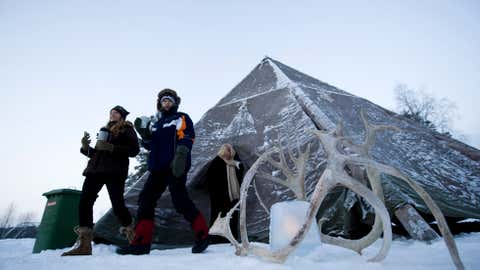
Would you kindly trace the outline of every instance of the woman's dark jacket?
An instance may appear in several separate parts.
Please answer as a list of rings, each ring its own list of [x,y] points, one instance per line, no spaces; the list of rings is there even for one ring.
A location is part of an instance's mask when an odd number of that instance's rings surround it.
[[[218,213],[222,213],[223,217],[238,200],[232,202],[229,197],[227,175],[226,164],[223,159],[218,156],[216,156],[211,163],[207,171],[206,178],[210,197],[211,207],[211,221],[214,221],[217,217]],[[243,174],[244,168],[241,162],[238,168],[235,169],[237,178],[240,186],[242,184]],[[234,160],[240,161],[238,155],[235,155]]]
[[[117,176],[123,178],[127,178],[128,174],[129,161],[129,157],[135,157],[139,152],[139,144],[137,136],[132,123],[128,121],[125,121],[119,132],[116,136],[112,134],[111,135],[107,142],[113,144],[114,147],[112,152],[97,150],[91,147],[86,151],[81,148],[80,152],[90,158],[87,166],[83,173],[84,176],[96,176],[100,175]],[[111,121],[106,127],[109,128],[114,124]]]

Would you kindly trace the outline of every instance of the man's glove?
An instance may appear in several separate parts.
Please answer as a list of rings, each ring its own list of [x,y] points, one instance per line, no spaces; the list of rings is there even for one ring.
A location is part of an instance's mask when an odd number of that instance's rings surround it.
[[[97,150],[104,151],[113,152],[114,146],[113,144],[104,141],[98,140],[95,146],[96,151]]]
[[[82,148],[84,151],[88,151],[89,147],[89,146],[91,142],[90,136],[88,132],[84,131],[84,135],[81,140]]]
[[[134,124],[135,129],[140,135],[143,140],[150,140],[151,138],[150,125],[151,123],[150,118],[143,116],[139,118],[137,118],[135,119]]]
[[[178,178],[185,174],[185,173],[187,158],[189,151],[188,147],[187,147],[183,145],[179,145],[176,150],[174,158],[171,164],[171,167],[173,175]]]

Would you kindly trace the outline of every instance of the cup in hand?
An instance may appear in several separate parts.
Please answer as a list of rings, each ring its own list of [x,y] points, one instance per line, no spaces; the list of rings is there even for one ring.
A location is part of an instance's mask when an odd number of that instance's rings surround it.
[[[97,134],[97,140],[100,141],[104,141],[108,142],[110,134],[110,131],[106,128],[104,127],[103,126]]]

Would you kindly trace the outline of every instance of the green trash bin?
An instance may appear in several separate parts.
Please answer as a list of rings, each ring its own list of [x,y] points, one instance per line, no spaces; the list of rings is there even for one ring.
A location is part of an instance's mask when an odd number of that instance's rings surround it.
[[[78,207],[81,195],[81,191],[70,189],[58,189],[47,192],[42,195],[47,197],[47,202],[37,234],[35,244],[33,249],[33,253],[39,253],[43,250],[50,249],[58,249],[72,246],[75,242],[77,237],[73,230],[74,226],[78,225]]]

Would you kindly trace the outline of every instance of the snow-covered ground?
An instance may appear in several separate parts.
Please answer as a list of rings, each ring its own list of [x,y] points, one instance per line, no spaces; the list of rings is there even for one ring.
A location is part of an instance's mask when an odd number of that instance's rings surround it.
[[[443,241],[437,241],[430,245],[410,240],[394,240],[389,254],[385,260],[379,263],[370,263],[366,260],[376,253],[381,245],[380,240],[366,250],[362,256],[348,250],[328,245],[319,246],[304,255],[291,256],[284,265],[271,263],[254,256],[240,257],[234,255],[232,247],[226,244],[210,246],[205,254],[191,254],[190,249],[154,250],[150,255],[138,256],[122,256],[115,254],[115,246],[103,245],[94,245],[93,256],[69,257],[61,257],[60,253],[68,249],[43,251],[39,254],[31,254],[35,239],[9,240],[0,240],[0,270],[15,269],[13,270],[30,269],[34,270],[47,269],[89,270],[102,269],[128,270],[151,269],[213,269],[217,270],[226,269],[263,269],[333,269],[337,270],[348,269],[436,269],[454,269],[446,247]],[[466,269],[480,269],[480,232],[456,236],[457,245]]]

